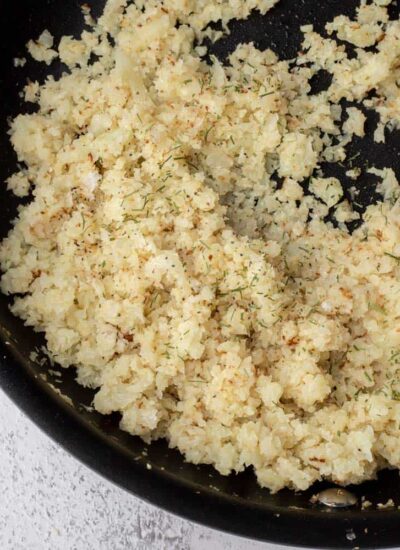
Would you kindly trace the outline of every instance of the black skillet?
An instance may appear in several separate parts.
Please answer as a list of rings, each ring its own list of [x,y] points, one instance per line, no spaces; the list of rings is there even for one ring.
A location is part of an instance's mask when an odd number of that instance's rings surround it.
[[[240,535],[283,544],[325,548],[375,548],[400,546],[400,479],[397,471],[379,473],[378,479],[350,489],[360,498],[364,497],[373,503],[372,508],[363,511],[359,505],[352,509],[333,510],[320,508],[310,503],[310,496],[330,484],[319,484],[305,493],[281,492],[274,495],[259,487],[251,470],[227,477],[220,476],[210,467],[186,464],[178,452],[168,449],[166,442],[158,442],[148,446],[118,429],[118,415],[104,417],[88,409],[93,394],[76,384],[73,369],[64,372],[61,378],[48,375],[47,380],[72,400],[74,407],[67,403],[43,378],[49,366],[45,363],[42,367],[29,360],[32,349],[43,344],[43,338],[26,327],[8,312],[9,300],[0,295],[0,385],[19,407],[47,433],[87,465],[127,490],[157,505],[191,520]],[[63,34],[76,35],[82,30],[82,19],[78,0],[0,0],[0,110],[1,116],[0,147],[0,176],[1,182],[16,169],[16,160],[7,138],[8,118],[28,108],[21,103],[18,93],[28,77],[42,81],[48,72],[47,67],[29,60],[24,69],[13,67],[13,58],[24,56],[26,42],[47,27],[58,40]],[[292,59],[300,49],[301,39],[300,24],[313,23],[318,32],[323,33],[325,23],[339,13],[353,14],[359,0],[283,0],[265,18],[255,13],[248,20],[231,23],[232,34],[212,47],[210,51],[224,60],[239,42],[254,41],[259,48],[271,47],[281,58]],[[326,175],[337,175],[349,186],[354,183],[346,180],[344,173],[351,166],[392,166],[400,178],[399,133],[388,133],[386,145],[375,145],[371,137],[356,139],[349,149],[348,158],[356,157],[343,166],[324,166]],[[5,236],[16,213],[17,200],[1,185],[0,190],[2,212],[0,223],[0,237]],[[359,186],[361,209],[376,200],[374,176],[365,176]],[[317,93],[329,85],[329,75],[321,74],[314,80],[312,93]],[[99,15],[105,0],[89,0],[93,13]],[[395,501],[395,509],[377,510],[376,504],[386,502],[390,497]],[[57,77],[63,68],[55,61],[49,69]],[[368,118],[368,130],[373,131],[377,118],[370,114]],[[391,18],[399,17],[399,7],[391,6]]]

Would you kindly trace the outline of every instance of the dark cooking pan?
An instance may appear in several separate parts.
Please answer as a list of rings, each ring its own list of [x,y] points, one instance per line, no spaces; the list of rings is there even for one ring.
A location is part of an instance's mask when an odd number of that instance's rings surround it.
[[[350,489],[358,496],[359,504],[351,509],[324,509],[311,503],[309,497],[328,485],[322,483],[303,493],[284,491],[274,495],[259,487],[251,471],[227,477],[220,476],[210,467],[187,464],[178,452],[169,449],[166,443],[161,441],[148,446],[118,429],[118,415],[104,417],[90,410],[93,393],[76,384],[73,369],[63,372],[61,379],[47,373],[49,364],[38,365],[30,359],[32,351],[43,344],[43,339],[10,314],[7,298],[0,296],[0,330],[2,341],[0,352],[0,384],[21,408],[45,431],[83,462],[127,490],[155,504],[189,519],[237,534],[268,541],[319,548],[371,548],[400,546],[400,479],[397,471],[379,473],[378,479]],[[58,38],[65,34],[77,35],[82,27],[82,19],[78,0],[0,0],[0,40],[1,44],[0,97],[1,126],[0,135],[0,177],[2,181],[16,169],[16,159],[7,139],[8,117],[28,108],[20,102],[18,93],[27,78],[42,80],[49,71],[57,77],[63,69],[57,62],[48,67],[29,60],[24,69],[13,67],[13,58],[24,56],[26,42],[47,28]],[[296,0],[283,0],[265,17],[254,14],[247,21],[233,22],[231,35],[212,47],[211,51],[223,59],[241,41],[254,41],[259,48],[271,47],[283,58],[291,60],[299,50],[301,41],[300,24],[311,23],[322,33],[325,22],[340,13],[353,14],[359,0]],[[356,139],[349,147],[349,159],[360,151],[355,164],[363,167],[367,162],[378,167],[391,166],[400,175],[398,133],[387,134],[387,144],[375,145],[372,138]],[[0,189],[2,212],[0,224],[1,237],[5,236],[16,213],[17,201],[2,185]],[[374,190],[376,182],[372,175],[362,181],[361,196],[363,207],[377,199]],[[325,174],[339,176],[346,186],[345,166],[325,166]],[[313,93],[329,85],[329,75],[319,74],[313,83]],[[105,0],[89,0],[93,14],[100,14]],[[375,505],[386,502],[391,497],[397,507],[380,511]],[[363,511],[360,504],[362,496],[374,504]],[[372,114],[368,119],[369,130],[373,129],[376,120]],[[399,17],[399,8],[393,6],[391,16]]]

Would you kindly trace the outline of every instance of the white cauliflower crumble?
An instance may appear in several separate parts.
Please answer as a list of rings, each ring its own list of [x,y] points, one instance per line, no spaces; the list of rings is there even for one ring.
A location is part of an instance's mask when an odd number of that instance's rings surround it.
[[[18,68],[19,67],[24,67],[27,61],[25,57],[19,58],[17,57],[13,59],[13,61],[14,67]]]
[[[322,200],[329,208],[337,204],[342,197],[343,193],[342,187],[340,182],[337,178],[332,177],[328,178],[311,178],[309,188],[314,195]]]
[[[400,467],[400,265],[399,184],[392,169],[369,168],[380,181],[381,203],[368,208],[361,227],[350,235],[344,223],[360,218],[343,195],[341,181],[323,176],[320,163],[345,160],[347,142],[365,133],[365,116],[360,108],[349,108],[342,128],[340,100],[348,99],[379,113],[382,131],[399,127],[400,22],[388,20],[386,0],[361,5],[353,22],[340,16],[327,26],[330,38],[322,37],[305,25],[303,51],[293,69],[289,61],[280,61],[272,51],[258,51],[253,44],[239,45],[226,63],[205,64],[193,42],[211,31],[201,31],[210,21],[246,18],[254,7],[265,14],[276,0],[170,0],[127,3],[123,0],[108,0],[103,16],[95,24],[87,7],[82,10],[92,27],[78,39],[63,37],[57,53],[48,30],[27,46],[34,59],[50,63],[57,55],[70,69],[57,81],[50,76],[44,84],[30,83],[25,89],[25,100],[38,103],[38,112],[17,116],[11,124],[11,141],[24,168],[7,181],[16,195],[25,196],[33,185],[33,201],[19,209],[19,216],[0,248],[3,293],[16,295],[11,311],[46,336],[50,357],[63,367],[76,366],[80,383],[96,390],[94,406],[101,413],[121,412],[121,428],[148,441],[164,437],[191,462],[211,464],[223,475],[252,466],[260,484],[274,491],[287,487],[303,490],[322,478],[342,484],[357,483],[370,478],[383,466]],[[310,96],[310,79],[322,68],[334,75],[329,89]],[[357,45],[355,57],[349,58],[334,36]],[[323,221],[333,207],[339,228]],[[302,184],[312,175],[308,194]],[[275,185],[274,172],[282,179],[282,186]],[[363,176],[353,169],[355,179]]]
[[[360,110],[355,107],[350,107],[346,109],[348,117],[343,126],[343,132],[351,135],[355,135],[362,138],[365,134],[365,130],[366,116]]]
[[[27,45],[27,48],[31,56],[37,61],[45,62],[48,66],[58,55],[57,52],[52,48],[54,43],[54,39],[48,30],[44,30],[37,40],[30,40]]]

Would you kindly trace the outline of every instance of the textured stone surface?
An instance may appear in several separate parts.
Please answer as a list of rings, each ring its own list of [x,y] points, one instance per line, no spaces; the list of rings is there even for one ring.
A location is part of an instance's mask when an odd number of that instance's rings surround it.
[[[25,417],[0,390],[0,549],[5,550],[184,550],[202,550],[206,548],[214,550],[278,550],[282,547],[244,540],[195,525],[146,504],[106,481],[81,464],[55,444]]]

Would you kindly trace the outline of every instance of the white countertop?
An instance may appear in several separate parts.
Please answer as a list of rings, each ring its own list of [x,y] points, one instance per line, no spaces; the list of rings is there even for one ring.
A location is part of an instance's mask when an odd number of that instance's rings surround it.
[[[0,390],[0,550],[225,550],[280,550],[284,547],[255,542],[228,535],[190,523],[147,504],[118,488],[91,471],[55,444],[32,423]]]

